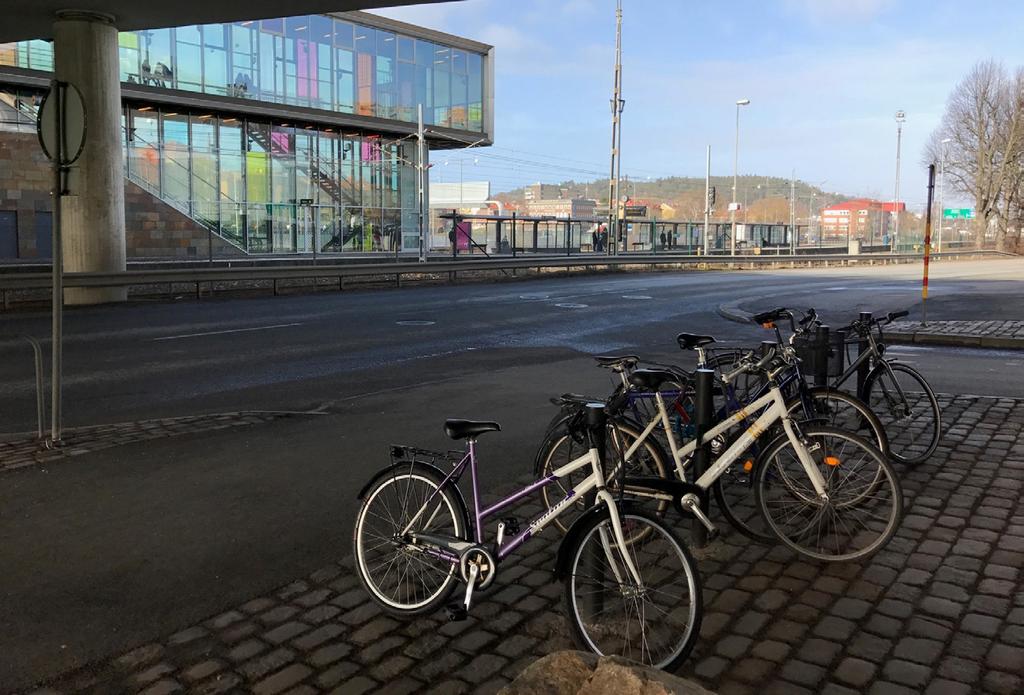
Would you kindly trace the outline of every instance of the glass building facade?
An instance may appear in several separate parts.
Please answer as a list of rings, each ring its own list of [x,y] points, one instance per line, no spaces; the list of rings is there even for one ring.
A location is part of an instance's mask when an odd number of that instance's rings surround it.
[[[122,126],[125,176],[247,253],[415,252],[419,244],[415,137],[408,134],[422,103],[425,125],[466,132],[451,142],[472,142],[488,136],[485,114],[486,52],[447,44],[399,31],[405,25],[383,22],[387,28],[373,27],[340,13],[119,33],[120,76],[125,95]],[[0,66],[52,73],[53,46],[45,40],[0,44]],[[40,93],[23,86],[3,86],[0,73],[0,98],[24,112],[38,104]],[[254,116],[244,107],[248,101],[309,109],[281,109],[290,117]],[[195,92],[178,107],[137,86]],[[228,99],[203,99],[204,94]]]
[[[120,78],[122,82],[296,106],[415,123],[418,104],[424,105],[424,123],[478,133],[484,131],[484,54],[326,15],[314,15],[119,33]],[[27,41],[0,45],[0,65],[45,71],[53,71],[52,43],[44,41]]]

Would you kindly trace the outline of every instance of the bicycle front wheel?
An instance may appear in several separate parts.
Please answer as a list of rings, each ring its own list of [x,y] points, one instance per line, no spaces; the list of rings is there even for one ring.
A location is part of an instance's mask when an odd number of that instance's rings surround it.
[[[615,540],[610,514],[606,510],[585,521],[570,554],[571,562],[565,582],[564,596],[572,635],[577,645],[598,655],[618,655],[657,668],[674,669],[687,658],[699,633],[702,616],[701,588],[696,564],[674,532],[655,517],[638,511],[619,512],[625,538],[642,539],[627,541],[625,548]],[[625,564],[627,553],[639,574],[639,586]]]
[[[836,562],[862,560],[880,550],[894,535],[902,517],[903,501],[902,490],[892,466],[876,447],[860,436],[847,431],[828,427],[804,427],[802,440],[824,481],[825,496],[817,494],[792,442],[784,435],[770,445],[757,467],[755,478],[755,493],[758,506],[769,528],[785,544],[807,558]]]
[[[941,415],[935,394],[922,375],[911,367],[899,363],[883,362],[876,367],[869,376],[865,388],[868,404],[878,417],[887,433],[889,441],[889,453],[895,461],[908,465],[916,465],[928,459],[937,447],[940,435]]]
[[[411,543],[411,535],[419,534],[458,539],[467,537],[468,515],[460,497],[448,486],[442,487],[438,476],[425,467],[403,465],[380,477],[367,493],[356,519],[353,542],[356,573],[373,600],[393,614],[414,615],[432,611],[448,598],[459,579],[458,564],[433,553],[424,545]],[[404,530],[415,519],[408,534]]]

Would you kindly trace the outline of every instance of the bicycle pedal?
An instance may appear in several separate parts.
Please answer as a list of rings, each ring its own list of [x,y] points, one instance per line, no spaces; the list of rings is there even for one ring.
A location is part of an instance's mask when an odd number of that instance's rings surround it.
[[[464,605],[458,604],[454,604],[446,607],[445,611],[448,622],[460,622],[466,620],[468,617],[468,612]]]

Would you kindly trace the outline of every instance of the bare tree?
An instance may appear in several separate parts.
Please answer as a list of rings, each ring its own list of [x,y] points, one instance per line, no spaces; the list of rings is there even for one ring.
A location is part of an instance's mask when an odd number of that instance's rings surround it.
[[[997,247],[1002,249],[1005,245],[1007,222],[1018,197],[1017,192],[1009,192],[1024,158],[1024,77],[1019,69],[1012,79],[1000,63],[990,60],[977,63],[954,89],[949,98],[941,124],[926,146],[925,159],[930,163],[939,161],[943,139],[951,140],[946,160],[946,176],[953,189],[974,198],[976,239],[979,246],[983,243],[987,233],[995,222]]]

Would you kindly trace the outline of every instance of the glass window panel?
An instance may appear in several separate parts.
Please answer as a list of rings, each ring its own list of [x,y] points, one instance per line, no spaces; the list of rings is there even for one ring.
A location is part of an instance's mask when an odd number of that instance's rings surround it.
[[[284,21],[281,17],[276,19],[265,19],[260,22],[261,31],[276,34],[284,34]]]
[[[204,93],[228,94],[227,52],[222,48],[214,46],[205,46],[203,63],[204,75]]]
[[[377,56],[376,61],[375,100],[375,109],[377,117],[396,119],[395,107],[394,72],[394,59],[383,56]]]
[[[176,64],[175,73],[171,76],[164,76],[173,80],[175,88],[194,91],[201,91],[202,69],[202,54],[200,46],[200,32],[198,26],[179,27],[175,30],[176,44]]]
[[[172,113],[164,113],[161,119],[163,156],[161,160],[161,189],[163,197],[168,198],[175,202],[187,204],[190,200],[189,161],[189,136],[187,115]]]
[[[467,76],[456,74],[451,75],[451,127],[463,129],[467,127]]]
[[[121,32],[118,36],[119,62],[119,79],[125,82],[138,83],[140,79],[139,73],[140,55],[138,34],[134,32]]]
[[[232,70],[234,74],[231,91],[233,96],[240,97],[254,97],[258,86],[258,54],[256,48],[256,33],[251,27],[237,24],[230,27],[231,36]]]
[[[348,206],[358,206],[362,204],[361,172],[358,162],[359,151],[361,146],[360,138],[356,136],[345,136],[343,140],[339,165],[339,183],[341,187],[341,202]]]
[[[415,55],[417,64],[428,67],[433,65],[435,47],[431,42],[422,40],[416,40]]]
[[[434,123],[438,125],[450,126],[450,73],[443,68],[436,68],[433,72],[433,101]]]
[[[321,15],[313,15],[309,17],[309,24],[310,40],[313,42],[331,46],[333,42],[333,21],[328,17]]]
[[[295,139],[295,151],[296,191],[295,196],[297,200],[310,199],[317,203],[317,196],[314,187],[319,188],[316,182],[319,178],[314,174],[315,160],[315,131],[305,129],[296,132]]]
[[[276,101],[278,82],[284,80],[277,75],[275,56],[275,43],[279,38],[261,31],[259,37],[259,68],[260,72],[259,87],[262,98],[269,101]]]
[[[335,46],[347,48],[352,48],[354,39],[354,27],[351,23],[336,20],[334,23]]]
[[[415,121],[417,117],[416,84],[415,85],[416,66],[412,64],[399,62],[397,68],[396,98],[397,104],[397,118],[404,121]]]
[[[225,37],[226,27],[222,24],[211,24],[202,26],[202,31],[204,46],[220,48],[226,48]]]
[[[171,87],[173,78],[171,52],[171,29],[161,29],[159,30],[146,30],[139,33],[142,40],[142,62],[140,68],[140,75],[142,84],[164,87]]]
[[[396,42],[395,34],[382,30],[376,30],[376,54],[381,57],[385,57],[394,60],[396,53],[395,41]]]
[[[398,36],[397,55],[398,60],[405,62],[415,62],[415,43],[413,39],[405,36]]]
[[[433,64],[435,72],[441,71],[446,72],[450,72],[451,68],[451,49],[448,47],[440,45],[436,45],[435,47]]]
[[[313,105],[319,108],[326,109],[333,109],[331,56],[333,49],[329,46],[321,44],[316,44],[317,51],[316,80],[315,98],[313,100]]]
[[[467,57],[465,52],[457,49],[452,49],[452,72],[460,74],[466,74],[467,70]]]
[[[219,185],[217,147],[217,131],[215,118],[192,118],[191,127],[191,142],[192,152],[191,161],[193,213],[202,221],[218,229],[220,225]]]
[[[346,113],[353,113],[355,108],[355,84],[353,68],[353,55],[351,51],[338,48],[335,53],[336,63],[336,73],[335,82],[336,86],[335,97],[335,108],[339,111]]]
[[[270,141],[270,128],[268,124],[249,122],[246,127],[247,132],[246,145],[247,143],[245,176],[246,182],[246,197],[249,202],[269,202],[270,181],[269,177],[270,171],[269,155]]]
[[[374,87],[376,79],[374,66],[375,56],[372,52],[365,52],[373,49],[373,44],[365,34],[361,39],[357,34],[356,45],[357,49],[356,58],[356,112],[360,115],[375,116],[375,110]],[[364,33],[371,30],[359,27],[360,33]]]
[[[302,16],[285,18],[285,34],[290,38],[297,40],[309,41],[309,17],[304,15]]]
[[[269,211],[270,205],[248,205],[246,212],[246,248],[253,253],[262,253],[271,251],[272,225]]]
[[[160,176],[159,126],[156,111],[141,111],[132,108],[129,113],[129,168],[132,179],[148,190],[159,195]]]
[[[221,198],[236,203],[244,201],[245,197],[243,169],[243,144],[241,124],[235,119],[222,119],[219,124],[219,157],[220,161],[219,178],[219,191]]]
[[[295,185],[295,129],[289,126],[273,126],[271,133],[271,153],[272,159],[271,198],[272,202],[293,204],[296,200]]]

